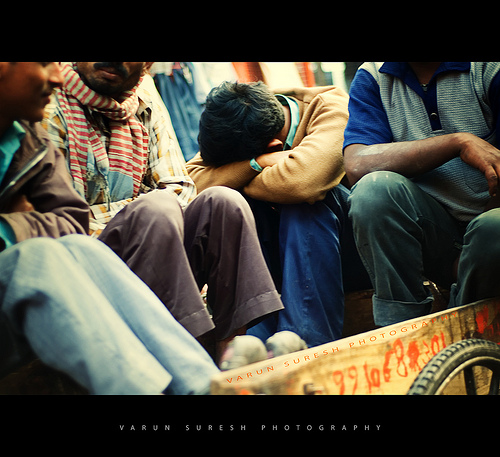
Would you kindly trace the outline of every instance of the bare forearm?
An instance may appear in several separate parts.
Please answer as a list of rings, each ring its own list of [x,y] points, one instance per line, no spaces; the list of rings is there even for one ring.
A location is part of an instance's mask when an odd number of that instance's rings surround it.
[[[467,164],[481,171],[486,179],[490,195],[494,197],[497,193],[500,173],[500,150],[484,140],[470,133],[456,133],[415,141],[368,146],[356,144],[346,147],[344,152],[346,172],[351,185],[358,181],[364,175],[373,171],[382,170],[394,171],[408,177],[414,177],[438,167],[457,156]]]
[[[436,168],[460,154],[460,134],[450,134],[442,136],[413,141],[370,145],[354,144],[345,148],[344,155],[344,162],[347,175],[351,184],[355,183],[365,175],[371,172],[384,170],[396,172],[407,177],[414,177]]]

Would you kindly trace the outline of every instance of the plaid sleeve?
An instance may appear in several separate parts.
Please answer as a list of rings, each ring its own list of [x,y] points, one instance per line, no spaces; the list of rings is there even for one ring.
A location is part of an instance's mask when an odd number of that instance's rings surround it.
[[[48,133],[51,140],[66,158],[68,149],[67,132],[67,126],[61,109],[54,95],[51,96],[51,101],[47,106],[44,112],[44,118],[41,123],[41,124]]]
[[[107,204],[96,204],[91,206],[92,212],[97,223],[105,225],[122,209],[136,198],[130,198],[114,202],[109,203],[109,208]]]

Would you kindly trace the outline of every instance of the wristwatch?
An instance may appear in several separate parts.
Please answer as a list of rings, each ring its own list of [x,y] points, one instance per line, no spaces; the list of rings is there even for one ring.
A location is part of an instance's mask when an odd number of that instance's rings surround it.
[[[250,164],[251,168],[258,172],[261,172],[263,170],[261,166],[259,165],[255,159],[256,158],[252,158],[250,161]]]

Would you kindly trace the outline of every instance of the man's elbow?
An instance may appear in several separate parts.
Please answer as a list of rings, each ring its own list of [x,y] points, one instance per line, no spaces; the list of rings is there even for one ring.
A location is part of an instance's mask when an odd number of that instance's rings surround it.
[[[349,145],[344,150],[344,169],[345,173],[350,185],[352,186],[358,182],[368,171],[363,167],[363,163],[359,158],[358,153],[359,149],[363,147],[362,145]]]
[[[355,184],[366,174],[355,160],[345,160],[344,165],[346,176],[351,187]]]

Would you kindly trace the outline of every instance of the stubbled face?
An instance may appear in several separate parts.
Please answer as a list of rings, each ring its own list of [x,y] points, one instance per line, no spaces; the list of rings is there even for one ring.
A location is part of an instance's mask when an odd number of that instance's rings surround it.
[[[98,93],[106,96],[117,97],[123,92],[131,89],[137,84],[145,69],[149,67],[151,63],[145,62],[76,62],[77,70],[85,84]]]
[[[13,120],[24,119],[33,122],[42,120],[44,113],[45,106],[49,103],[51,94],[56,87],[60,87],[63,81],[58,63],[54,62],[0,62],[0,117]]]

